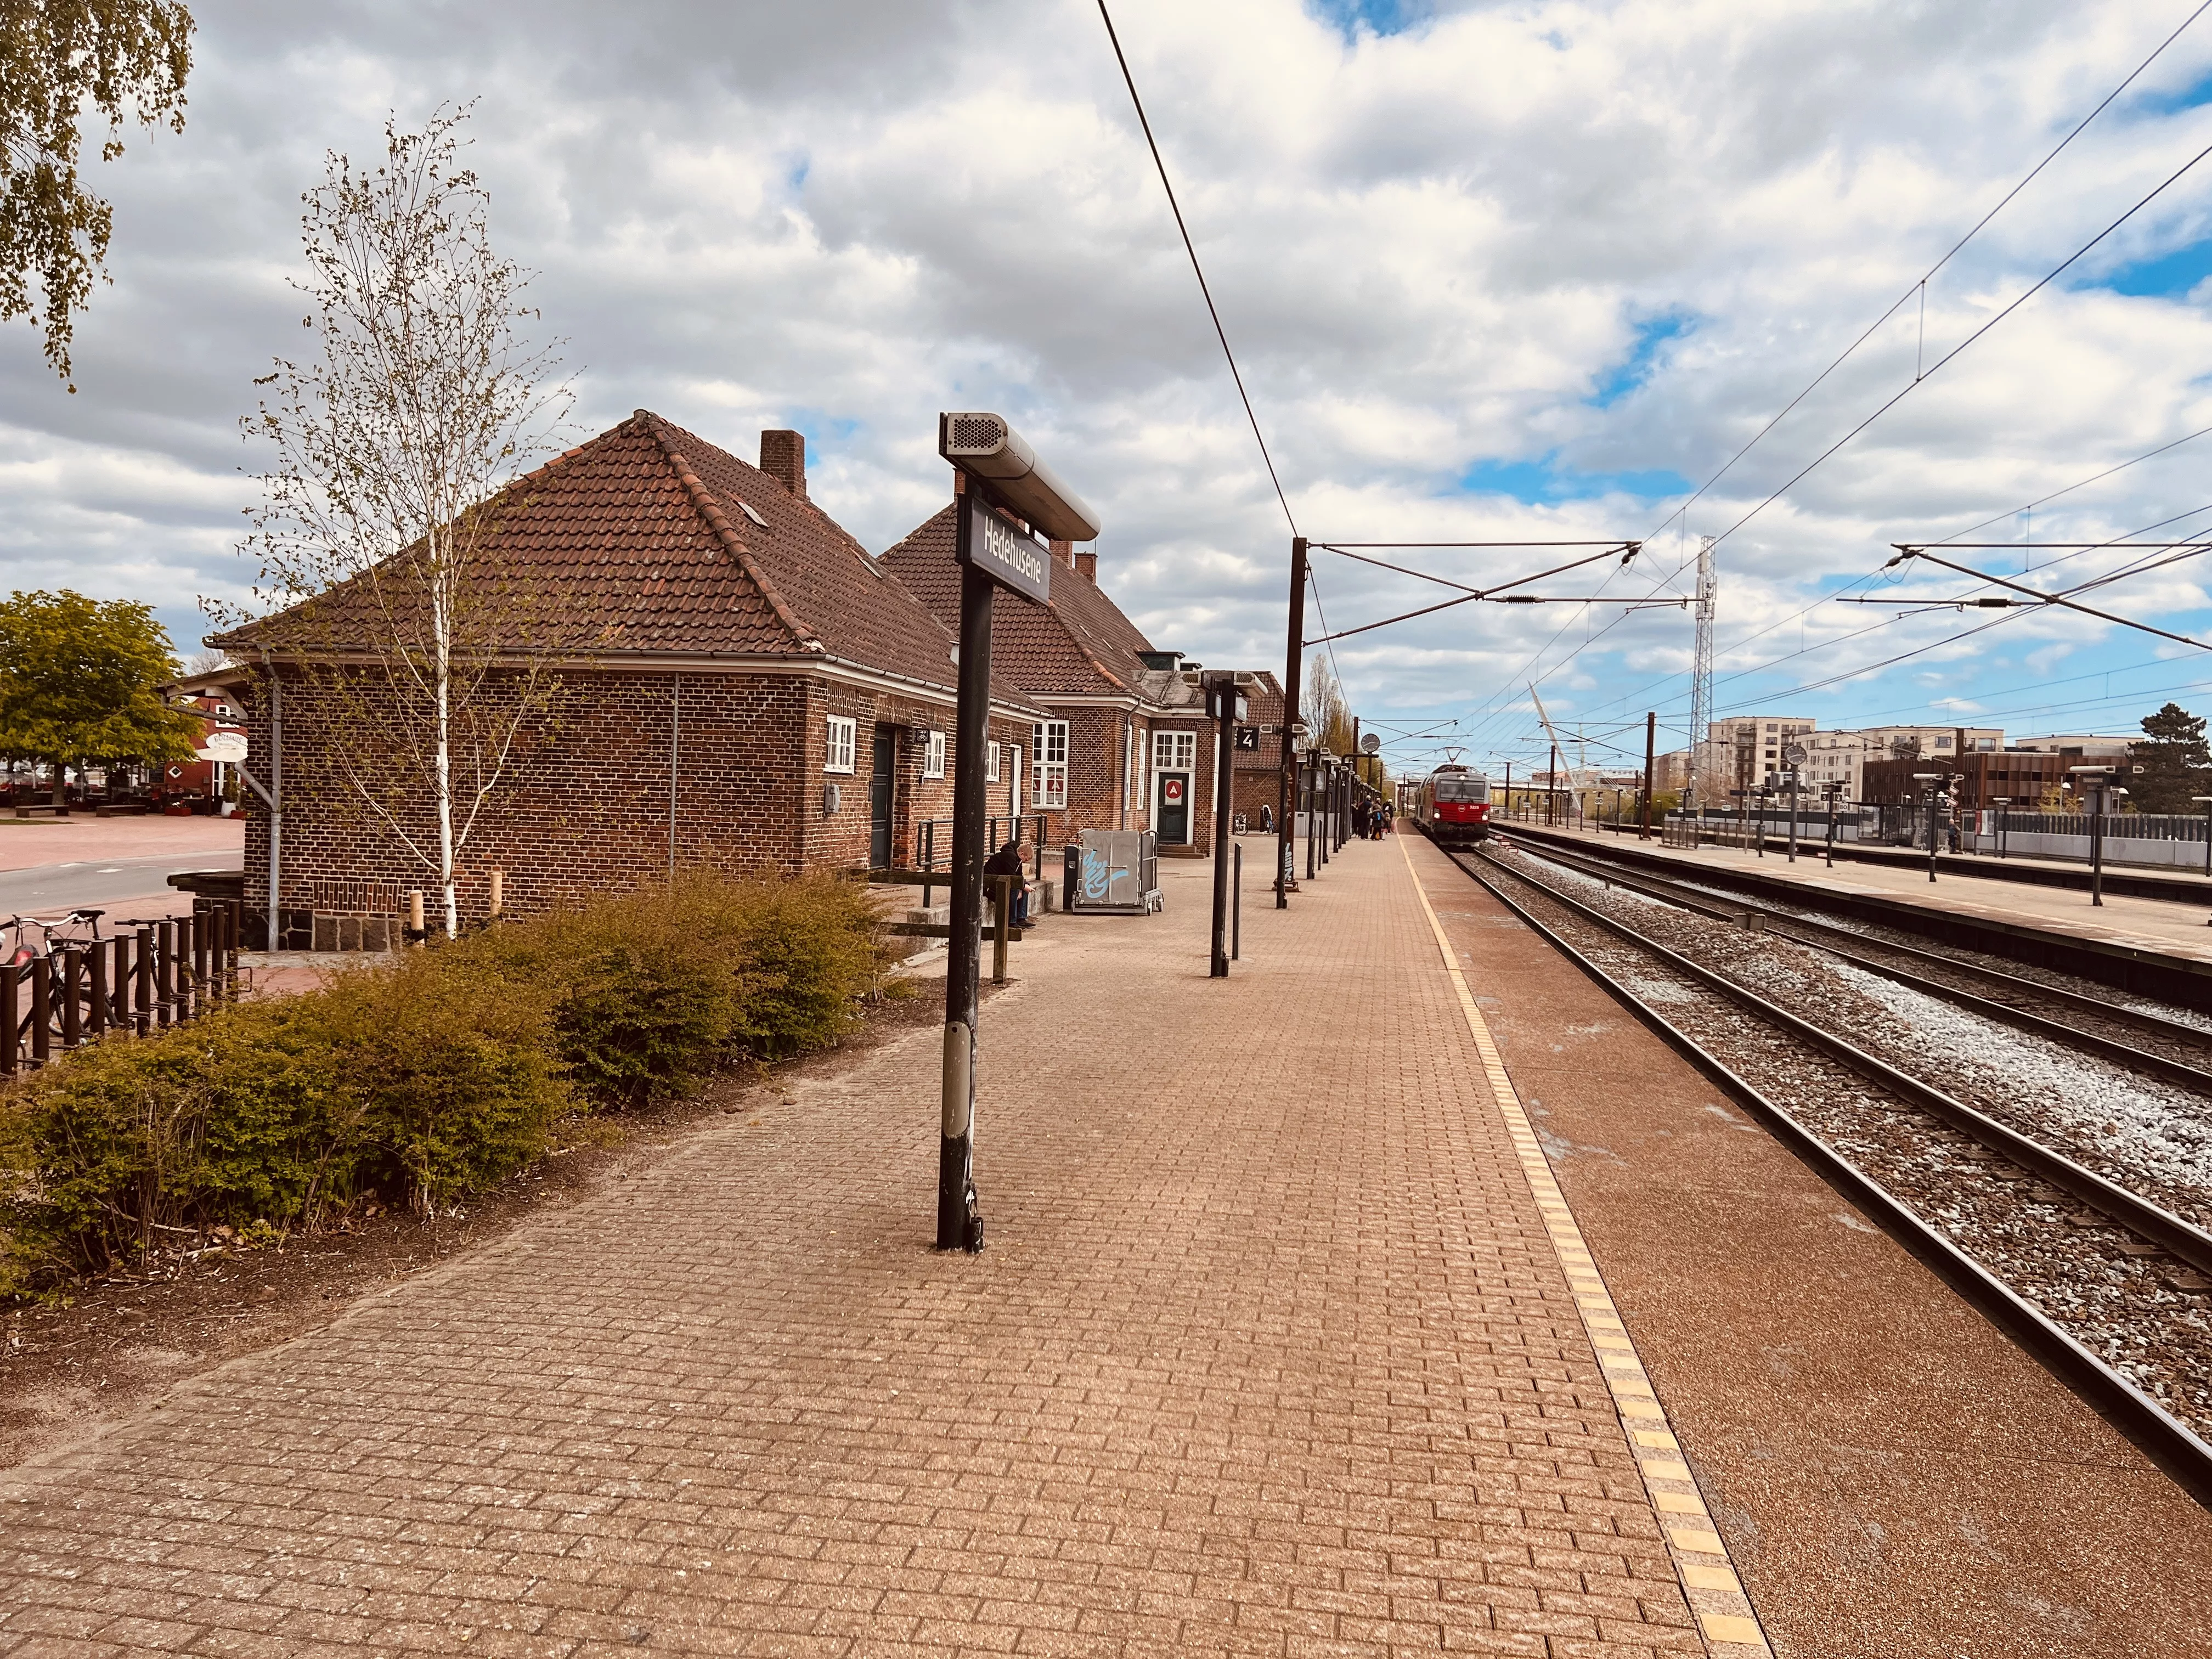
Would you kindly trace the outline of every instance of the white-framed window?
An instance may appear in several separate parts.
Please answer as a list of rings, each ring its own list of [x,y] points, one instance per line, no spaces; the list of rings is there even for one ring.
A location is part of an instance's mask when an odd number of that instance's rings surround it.
[[[921,775],[926,779],[942,779],[945,773],[945,733],[940,731],[932,731],[927,733]]]
[[[1035,764],[1033,778],[1034,805],[1041,810],[1065,810],[1067,804],[1068,746],[1069,727],[1067,721],[1046,721],[1035,725]]]
[[[986,781],[995,782],[1000,781],[1000,754],[1001,745],[996,742],[991,742],[986,745]]]
[[[857,730],[856,720],[852,718],[830,715],[826,720],[826,748],[824,772],[851,775],[854,770]]]
[[[1153,765],[1155,770],[1191,770],[1195,759],[1195,734],[1189,732],[1153,732]]]

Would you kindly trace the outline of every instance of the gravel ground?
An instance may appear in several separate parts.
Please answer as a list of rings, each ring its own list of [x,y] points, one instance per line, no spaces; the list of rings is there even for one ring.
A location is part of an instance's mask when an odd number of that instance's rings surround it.
[[[1674,970],[1649,954],[1524,886],[1516,893],[1588,956],[1765,1094],[1990,1272],[2203,1436],[2212,1437],[2212,1300],[2193,1273],[2073,1199]],[[2087,1145],[2069,1144],[2067,1152],[2100,1152],[2100,1172],[2160,1200],[2185,1194],[2197,1217],[2208,1208],[2203,1103],[2045,1044],[2037,1060],[2045,1092],[2023,1095],[2011,1086],[2010,1054],[1996,1043],[2033,1041],[1802,947],[1729,928],[1598,879],[1546,865],[1543,878],[1638,929],[1856,1041],[1881,1033],[1881,1057],[1984,1110],[2001,1104],[2025,1133],[2021,1103],[2075,1093]],[[2116,1088],[2134,1091],[2125,1110],[2114,1109]]]
[[[1858,945],[1870,947],[1889,945],[1936,955],[1970,967],[1984,968],[2021,980],[2093,998],[2122,1010],[2143,1014],[2212,1036],[2212,1014],[2118,991],[2106,985],[2014,958],[1937,943],[1923,936],[1879,923],[1853,920],[1849,924]],[[1762,893],[1754,899],[1723,886],[1657,877],[1699,896],[1739,904],[1753,902],[1783,915],[1835,926],[1839,920],[1832,912]],[[2172,1057],[2212,1069],[2212,1042],[2185,1045],[2179,1041],[2171,1046]],[[2115,1023],[2107,1034],[2129,1042],[2142,1042],[2140,1028]],[[2078,1010],[2054,1006],[2050,1016],[2067,1021],[2083,1017]],[[1910,970],[1935,975],[1937,965],[1916,958]],[[1990,995],[1987,987],[1962,977],[1961,987]]]

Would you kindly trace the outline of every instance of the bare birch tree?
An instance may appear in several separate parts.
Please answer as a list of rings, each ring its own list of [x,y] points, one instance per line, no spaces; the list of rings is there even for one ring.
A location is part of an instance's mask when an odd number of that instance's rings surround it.
[[[571,401],[556,356],[521,333],[539,314],[523,302],[529,274],[494,252],[488,230],[489,197],[458,155],[465,108],[441,108],[418,134],[386,124],[383,165],[356,171],[345,155],[331,153],[323,185],[303,196],[302,236],[311,275],[294,284],[309,301],[319,355],[276,360],[264,402],[241,428],[275,450],[245,550],[260,559],[256,606],[274,613],[252,627],[257,647],[299,669],[317,695],[319,748],[345,793],[422,865],[440,890],[447,933],[459,932],[458,864],[483,811],[558,689],[550,668],[551,619],[541,615],[528,575],[500,556],[495,532],[517,505],[510,482],[554,444]]]

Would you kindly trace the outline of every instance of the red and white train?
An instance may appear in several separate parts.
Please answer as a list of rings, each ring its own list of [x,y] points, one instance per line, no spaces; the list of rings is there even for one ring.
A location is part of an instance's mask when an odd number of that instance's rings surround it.
[[[1490,833],[1491,792],[1486,775],[1463,765],[1442,764],[1420,782],[1413,803],[1414,817],[1424,831],[1440,845],[1468,845],[1485,840]]]

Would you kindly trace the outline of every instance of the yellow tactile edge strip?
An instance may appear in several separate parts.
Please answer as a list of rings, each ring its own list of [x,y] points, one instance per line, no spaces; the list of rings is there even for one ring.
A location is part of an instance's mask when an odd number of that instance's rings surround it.
[[[1494,1042],[1419,876],[1406,836],[1399,840],[1419,899],[1486,1073],[1490,1087],[1577,1303],[1655,1510],[1658,1515],[1683,1591],[1709,1648],[1731,1659],[1771,1651],[1640,1360],[1559,1188]]]

